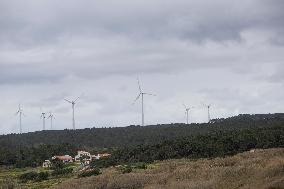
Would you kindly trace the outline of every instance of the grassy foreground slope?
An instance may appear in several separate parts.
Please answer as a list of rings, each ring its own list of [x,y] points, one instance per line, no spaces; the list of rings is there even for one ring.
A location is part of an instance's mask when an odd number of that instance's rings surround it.
[[[102,175],[86,178],[68,180],[55,187],[57,189],[73,188],[88,189],[116,189],[120,188],[129,189],[139,188],[154,189],[181,189],[185,188],[200,189],[229,189],[233,188],[254,189],[277,189],[284,188],[284,148],[275,149],[257,150],[254,152],[244,152],[231,157],[208,159],[191,160],[189,159],[169,160],[156,162],[148,167],[146,170],[134,170],[133,172],[125,174],[120,173],[116,168],[108,168],[104,170]]]

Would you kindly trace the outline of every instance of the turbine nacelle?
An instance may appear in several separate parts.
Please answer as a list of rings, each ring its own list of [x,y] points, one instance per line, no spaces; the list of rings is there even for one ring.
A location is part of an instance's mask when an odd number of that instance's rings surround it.
[[[195,107],[190,107],[186,106],[183,102],[183,105],[186,111],[187,112],[194,108]]]
[[[23,109],[22,109],[20,104],[19,103],[18,110],[15,114],[16,115],[20,114],[19,113],[23,114]]]
[[[44,112],[41,113],[41,118],[45,119],[46,117],[46,113]]]

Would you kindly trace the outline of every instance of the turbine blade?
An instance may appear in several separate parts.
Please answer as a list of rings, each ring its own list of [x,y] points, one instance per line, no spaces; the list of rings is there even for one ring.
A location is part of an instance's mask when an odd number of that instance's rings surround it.
[[[136,98],[132,104],[134,104],[140,97],[142,93],[139,93],[139,94]]]
[[[63,99],[66,101],[70,103],[72,103],[72,102],[66,99]]]
[[[187,109],[186,105],[184,103],[181,105],[183,105],[185,109]]]
[[[74,101],[75,102],[85,94],[83,92],[81,95],[77,97]]]
[[[142,91],[139,79],[137,76],[137,80],[140,93],[142,93]]]
[[[81,95],[77,97],[73,102],[76,102],[81,96]]]
[[[158,96],[156,94],[146,93],[143,94],[154,96]]]

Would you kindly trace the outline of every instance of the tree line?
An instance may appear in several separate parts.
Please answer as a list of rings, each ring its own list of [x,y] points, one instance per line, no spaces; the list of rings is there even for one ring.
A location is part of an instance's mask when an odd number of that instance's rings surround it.
[[[13,134],[0,136],[0,165],[21,167],[30,166],[39,166],[44,160],[56,155],[63,155],[67,154],[73,156],[77,153],[77,150],[86,150],[94,152],[108,151],[113,155],[104,164],[117,164],[125,162],[150,162],[156,160],[160,160],[172,158],[190,157],[188,158],[211,157],[229,155],[244,151],[253,148],[283,147],[283,140],[284,114],[260,114],[258,115],[241,115],[225,119],[216,119],[207,124],[173,124],[149,126],[134,126],[115,128],[98,128],[75,130],[51,131],[46,131],[22,134]]]
[[[284,147],[284,125],[270,128],[254,128],[237,131],[221,131],[179,139],[166,141],[153,145],[139,145],[133,148],[128,147],[116,150],[109,159],[103,160],[104,162],[98,163],[106,166],[124,164],[143,162],[150,163],[156,160],[161,160],[183,158],[207,158],[222,157],[235,154],[257,148],[265,149],[266,148],[271,148]]]
[[[91,128],[72,130],[55,130],[39,131],[30,133],[18,134],[0,135],[0,147],[14,148],[19,146],[30,147],[37,147],[43,144],[57,145],[58,144],[67,143],[78,148],[88,148],[92,149],[97,148],[114,148],[128,146],[136,146],[140,144],[150,144],[159,143],[165,140],[174,140],[172,139],[198,135],[216,131],[232,131],[244,129],[269,127],[277,125],[283,125],[284,121],[284,114],[262,114],[252,115],[245,114],[225,119],[215,119],[210,122],[212,123],[188,124],[177,123],[169,124],[162,124],[147,126],[136,126],[105,128]]]

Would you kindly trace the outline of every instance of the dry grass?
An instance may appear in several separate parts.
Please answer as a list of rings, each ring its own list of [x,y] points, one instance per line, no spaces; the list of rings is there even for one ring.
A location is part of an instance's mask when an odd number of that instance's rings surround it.
[[[115,168],[109,168],[103,171],[103,174],[98,176],[86,178],[69,180],[57,186],[57,189],[73,188],[88,189],[134,189],[138,188],[153,189],[232,189],[236,188],[247,189],[277,189],[284,188],[284,149],[279,149],[257,150],[253,153],[247,152],[230,157],[210,159],[212,160],[204,159],[197,160],[195,161],[186,159],[162,161],[154,164],[153,168],[145,170],[134,170],[132,173],[124,174],[119,173]]]

